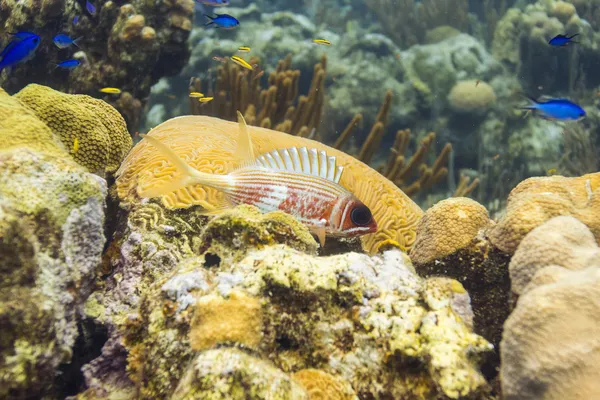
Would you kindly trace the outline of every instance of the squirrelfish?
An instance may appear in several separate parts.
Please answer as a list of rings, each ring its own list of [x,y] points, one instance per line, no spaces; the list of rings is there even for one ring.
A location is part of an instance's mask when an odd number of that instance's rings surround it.
[[[572,43],[579,43],[571,39],[573,39],[573,38],[579,35],[580,34],[575,34],[571,36],[559,34],[553,38],[548,42],[551,46],[562,47],[563,47],[567,46]]]
[[[201,185],[213,188],[225,194],[225,203],[219,206],[210,208],[207,213],[211,214],[240,204],[252,204],[264,212],[280,210],[290,214],[306,225],[318,237],[323,247],[326,235],[349,237],[375,232],[378,227],[369,208],[339,183],[344,168],[336,165],[336,158],[316,149],[292,148],[271,151],[256,158],[253,153],[252,144],[243,116],[238,111],[238,118],[240,133],[236,155],[242,162],[240,167],[225,175],[213,174],[202,172],[190,166],[161,141],[152,136],[144,135],[144,139],[157,148],[160,152],[178,171],[177,178],[160,186],[146,185],[142,183],[138,188],[138,192],[141,197],[157,197],[188,186]]]
[[[253,68],[250,64],[240,57],[236,56],[232,56],[231,59],[233,62],[243,67],[244,68],[251,70],[253,70]]]
[[[121,92],[121,90],[117,88],[111,87],[106,87],[101,89],[100,88],[100,92],[110,94],[120,94]]]
[[[240,25],[240,23],[237,19],[230,15],[226,14],[215,14],[216,16],[215,18],[205,14],[206,17],[211,20],[204,25],[209,26],[214,25],[220,28],[225,29],[233,29]]]
[[[28,61],[30,59],[34,56],[35,52],[39,45],[41,40],[39,35],[31,34],[22,38],[18,37],[7,45],[0,54],[2,58],[0,62],[0,71],[5,68],[10,68],[22,62]]]
[[[323,45],[330,46],[331,44],[331,42],[327,40],[323,39],[314,39],[313,41],[314,43]]]
[[[551,120],[567,121],[572,120],[579,120],[585,117],[586,113],[583,108],[569,100],[564,98],[549,99],[545,101],[538,101],[532,98],[528,99],[532,102],[528,105],[520,108],[526,110],[531,110],[535,112],[544,119]]]

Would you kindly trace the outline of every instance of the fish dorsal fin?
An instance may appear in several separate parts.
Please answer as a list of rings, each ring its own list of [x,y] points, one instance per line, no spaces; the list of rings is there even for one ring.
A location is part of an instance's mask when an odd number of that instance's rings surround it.
[[[275,150],[261,155],[256,159],[256,165],[272,169],[306,174],[320,177],[339,184],[343,170],[343,166],[336,166],[336,156],[327,156],[325,151],[313,148],[309,150],[305,147],[300,148],[292,147],[291,148]]]
[[[252,142],[245,119],[241,113],[237,111],[238,120],[239,128],[239,136],[237,144],[237,148],[234,154],[235,159],[237,160],[240,165],[245,165],[249,164],[254,163],[255,159]]]

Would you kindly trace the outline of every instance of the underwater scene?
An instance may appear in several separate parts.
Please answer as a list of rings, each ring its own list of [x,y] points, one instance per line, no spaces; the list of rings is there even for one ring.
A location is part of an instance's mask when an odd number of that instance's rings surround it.
[[[600,393],[600,0],[0,0],[0,399],[341,400],[596,400]]]

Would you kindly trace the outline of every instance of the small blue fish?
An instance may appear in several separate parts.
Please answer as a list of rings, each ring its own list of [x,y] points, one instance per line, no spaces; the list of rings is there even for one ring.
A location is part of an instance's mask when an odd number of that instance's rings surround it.
[[[198,1],[205,5],[209,6],[218,7],[223,6],[227,6],[230,4],[229,0],[196,0]]]
[[[86,8],[90,15],[95,16],[97,11],[95,6],[88,0],[86,0]]]
[[[230,15],[226,14],[216,14],[215,13],[216,17],[212,17],[205,14],[205,16],[211,20],[204,25],[209,26],[214,24],[218,27],[224,29],[233,29],[240,25],[240,23],[237,19]]]
[[[32,36],[36,36],[36,34],[31,32],[23,31],[19,31],[21,32],[12,33],[8,33],[11,35],[15,37],[16,39],[21,40],[25,39]]]
[[[563,35],[559,34],[550,40],[548,43],[553,46],[559,47],[563,47],[567,46],[572,43],[580,43],[572,40],[572,39],[580,34],[575,34],[569,37],[568,35]]]
[[[73,19],[72,21],[73,25],[76,25],[78,23],[80,16],[78,15],[76,15]]]
[[[33,57],[37,48],[39,45],[41,40],[39,36],[34,34],[19,41],[13,41],[7,45],[7,46],[2,52],[3,57],[0,63],[0,71],[5,68],[11,68],[19,63],[27,61]]]
[[[62,49],[66,48],[72,45],[78,46],[76,42],[82,38],[80,37],[76,39],[71,39],[69,35],[63,34],[57,34],[53,39],[54,44],[59,48]]]
[[[58,67],[66,69],[72,69],[77,67],[82,64],[81,63],[79,60],[75,59],[71,59],[69,60],[63,61],[55,65]]]
[[[537,101],[534,99],[528,97],[532,104],[520,108],[522,109],[535,111],[541,117],[548,120],[569,121],[583,119],[586,115],[585,110],[578,105],[565,98],[550,99],[546,101]]]

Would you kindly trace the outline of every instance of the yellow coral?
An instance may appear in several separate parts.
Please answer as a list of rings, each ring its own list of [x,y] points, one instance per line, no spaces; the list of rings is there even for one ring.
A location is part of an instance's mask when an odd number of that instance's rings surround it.
[[[5,91],[0,88],[0,139],[0,149],[7,150],[16,147],[26,147],[30,149],[39,151],[50,155],[65,156],[66,152],[60,143],[60,139],[42,122],[38,119],[32,111],[25,106],[17,99],[8,95]]]
[[[577,14],[575,6],[573,4],[562,1],[558,1],[554,6],[550,14],[558,19],[563,23],[566,23],[573,16]]]
[[[459,197],[441,201],[427,211],[417,227],[417,239],[410,253],[411,260],[417,264],[424,264],[447,256],[468,245],[475,239],[479,232],[487,227],[490,223],[487,210],[474,200]]]
[[[351,400],[357,398],[350,385],[346,382],[327,373],[316,369],[303,369],[293,374],[292,378],[301,384],[309,394],[309,400]]]
[[[583,222],[594,234],[596,241],[600,242],[600,173],[592,173],[580,177],[570,178],[559,176],[530,178],[520,183],[510,194],[508,199],[506,215],[487,233],[492,244],[504,252],[512,254],[526,234],[546,221],[556,216],[565,215],[571,215]]]
[[[239,291],[233,291],[227,299],[215,294],[208,295],[200,298],[196,305],[196,309],[189,334],[191,346],[195,350],[210,349],[219,343],[232,342],[252,347],[258,346],[262,336],[262,315],[260,301]]]
[[[295,146],[305,146],[327,151],[329,155],[336,156],[339,164],[345,167],[340,183],[351,191],[370,208],[380,227],[376,233],[363,237],[363,246],[370,251],[377,252],[379,244],[390,239],[396,241],[404,251],[410,249],[415,239],[415,227],[422,213],[419,207],[394,184],[362,162],[340,151],[313,140],[263,128],[249,127],[256,155],[277,149]],[[228,173],[237,165],[234,156],[239,134],[239,128],[237,123],[204,116],[187,116],[172,119],[153,129],[151,134],[171,148],[192,166],[202,171],[220,174]],[[131,151],[118,172],[117,188],[120,199],[129,203],[139,201],[136,192],[139,179],[144,175],[145,183],[161,182],[176,170],[161,155],[154,146],[142,142]],[[221,201],[223,195],[215,190],[196,185],[182,189],[162,197],[163,204],[169,208],[183,208],[202,203],[206,201],[214,205]]]
[[[449,104],[456,112],[467,113],[474,113],[479,114],[484,113],[489,110],[490,106],[494,104],[496,100],[496,96],[493,88],[488,84],[484,82],[476,80],[465,80],[457,83],[452,89],[448,97]]]
[[[30,84],[14,96],[25,105],[60,138],[65,147],[69,150],[72,157],[79,163],[95,173],[114,172],[132,145],[132,140],[127,130],[125,122],[118,112],[111,106],[103,101],[84,95],[71,95],[59,92],[45,86]],[[76,138],[79,143],[79,148],[76,153],[72,147]]]

